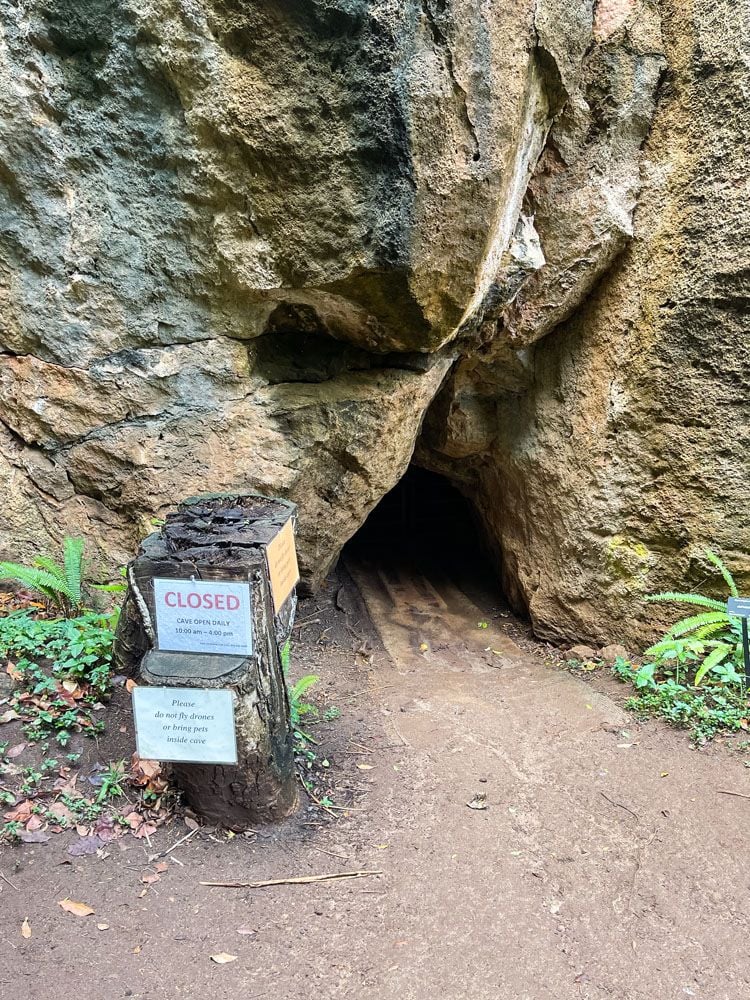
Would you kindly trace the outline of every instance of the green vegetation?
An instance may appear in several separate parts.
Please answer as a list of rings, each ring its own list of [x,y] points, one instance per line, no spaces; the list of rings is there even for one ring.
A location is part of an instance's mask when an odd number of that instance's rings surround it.
[[[302,699],[306,692],[319,681],[319,675],[309,674],[299,679],[296,683],[289,688],[290,716],[293,729],[297,730],[302,716],[310,714],[315,715],[318,713],[315,707],[303,701]]]
[[[76,614],[82,610],[83,604],[82,592],[84,563],[83,555],[84,543],[81,539],[66,537],[63,543],[63,560],[61,565],[49,556],[37,556],[30,567],[11,562],[0,562],[0,579],[11,580],[41,596],[53,608],[60,610],[64,615],[69,616]]]
[[[318,675],[310,674],[303,676],[293,685],[289,683],[288,675],[291,659],[291,642],[289,638],[280,650],[280,656],[283,672],[287,682],[291,724],[297,738],[305,738],[310,742],[314,742],[305,734],[298,732],[300,720],[305,715],[317,715],[317,709],[312,705],[302,700],[305,693],[319,681]]]
[[[0,562],[0,580],[10,580],[42,597],[50,609],[58,611],[67,617],[75,617],[84,610],[84,540],[65,536],[62,549],[62,563],[58,563],[51,556],[41,555],[33,559],[31,566],[10,562]],[[126,586],[124,582],[105,585],[90,584],[90,589],[109,592],[123,592]]]
[[[735,730],[748,728],[748,705],[745,687],[740,619],[727,614],[725,603],[700,594],[669,592],[649,596],[646,600],[688,605],[701,609],[698,613],[683,617],[670,628],[660,640],[645,651],[643,664],[636,668],[621,658],[614,663],[613,671],[618,678],[633,684],[637,693],[627,701],[627,707],[644,717],[659,716],[674,724],[688,728],[695,742],[704,743],[722,729]],[[706,550],[705,555],[710,564],[720,573],[731,595],[738,596],[737,586],[728,568],[714,551]]]
[[[9,702],[12,708],[24,722],[24,732],[30,740],[37,742],[53,735],[61,747],[67,745],[72,731],[82,731],[92,734],[102,731],[103,724],[93,719],[93,711],[110,690],[113,634],[112,617],[88,612],[74,618],[50,619],[36,618],[28,611],[19,611],[0,619],[0,657],[9,661],[9,672],[20,685]]]

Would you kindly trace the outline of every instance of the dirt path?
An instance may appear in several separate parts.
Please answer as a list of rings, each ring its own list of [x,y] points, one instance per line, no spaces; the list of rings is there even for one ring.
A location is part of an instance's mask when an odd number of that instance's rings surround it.
[[[20,1000],[63,994],[82,1000],[128,997],[156,1000],[209,995],[213,998],[365,997],[375,1000],[604,1000],[657,1000],[688,997],[731,1000],[748,995],[750,968],[748,957],[750,863],[746,846],[750,801],[720,794],[720,787],[750,794],[750,776],[739,753],[691,750],[685,736],[654,724],[639,728],[613,701],[565,672],[555,671],[516,645],[510,627],[448,580],[358,565],[351,567],[384,645],[367,666],[359,637],[365,625],[356,609],[345,622],[331,599],[302,607],[296,655],[299,673],[312,669],[324,675],[326,700],[341,707],[343,717],[321,737],[344,802],[352,795],[357,806],[336,822],[305,807],[291,823],[250,838],[196,837],[173,852],[158,883],[144,884],[149,848],[128,838],[114,845],[107,858],[68,859],[62,837],[45,846],[8,849],[0,857],[0,869],[16,888],[0,881],[0,994]],[[200,880],[249,880],[356,869],[382,869],[381,877],[257,890],[202,888]],[[55,902],[66,896],[92,904],[97,914],[86,919],[64,914]],[[167,848],[187,832],[178,822],[154,843],[154,851]],[[239,956],[229,965],[215,966],[208,956],[223,951]],[[467,803],[485,794],[487,809],[468,808]],[[25,916],[33,929],[28,941],[19,934]],[[343,590],[337,604],[352,608],[352,595]]]

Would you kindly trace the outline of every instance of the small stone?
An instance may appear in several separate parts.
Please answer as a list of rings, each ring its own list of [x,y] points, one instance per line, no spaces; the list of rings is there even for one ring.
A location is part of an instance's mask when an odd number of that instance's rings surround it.
[[[598,653],[592,648],[585,645],[575,645],[568,650],[568,658],[583,661],[588,661],[596,658]]]
[[[623,646],[619,644],[610,644],[601,648],[598,654],[598,658],[608,665],[612,665],[617,658],[629,659],[629,655],[627,649]]]
[[[3,671],[0,674],[0,698],[4,699],[10,697],[14,690],[16,683],[12,677],[7,672]]]

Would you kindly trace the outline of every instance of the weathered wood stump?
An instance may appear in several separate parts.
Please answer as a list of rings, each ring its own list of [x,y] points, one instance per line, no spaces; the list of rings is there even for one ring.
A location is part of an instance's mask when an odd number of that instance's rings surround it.
[[[273,551],[277,553],[280,530],[292,519],[284,534],[292,531],[297,508],[289,502],[253,494],[236,495],[209,495],[188,499],[166,518],[163,528],[145,539],[136,558],[128,567],[128,589],[115,640],[114,659],[120,672],[138,676],[139,683],[164,687],[223,688],[233,692],[237,749],[237,765],[174,763],[173,774],[188,803],[207,820],[235,829],[288,816],[298,804],[287,692],[279,650],[290,634],[296,603],[292,577],[287,573],[280,606],[278,559],[269,566],[268,544],[277,540]],[[174,650],[175,640],[160,643],[155,590],[163,591],[172,581],[200,581],[235,581],[249,584],[252,651],[233,654]],[[186,591],[184,582],[170,586]]]

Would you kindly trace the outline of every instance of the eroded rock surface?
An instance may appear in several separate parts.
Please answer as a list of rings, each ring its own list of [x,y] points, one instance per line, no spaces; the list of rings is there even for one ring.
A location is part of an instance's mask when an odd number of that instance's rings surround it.
[[[747,366],[741,334],[747,267],[738,239],[750,219],[742,166],[747,130],[746,4],[633,0],[525,0],[505,6],[484,0],[297,0],[259,4],[224,0],[0,0],[0,198],[0,278],[2,554],[22,558],[66,533],[82,532],[98,544],[101,571],[129,557],[153,518],[184,497],[205,490],[262,490],[290,497],[300,505],[300,561],[314,585],[413,456],[457,482],[478,505],[510,594],[545,634],[602,640],[641,636],[640,595],[695,569],[698,545],[713,542],[748,569],[746,426]]]

